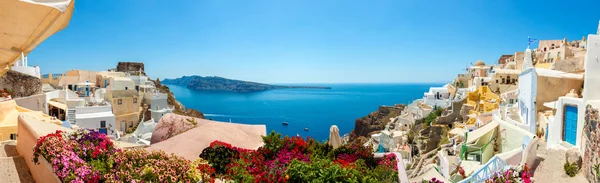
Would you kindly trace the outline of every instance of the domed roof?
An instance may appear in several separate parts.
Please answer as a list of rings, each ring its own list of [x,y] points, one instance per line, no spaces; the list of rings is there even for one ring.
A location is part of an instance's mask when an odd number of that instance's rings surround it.
[[[485,63],[483,61],[479,60],[475,63],[475,66],[485,66]]]

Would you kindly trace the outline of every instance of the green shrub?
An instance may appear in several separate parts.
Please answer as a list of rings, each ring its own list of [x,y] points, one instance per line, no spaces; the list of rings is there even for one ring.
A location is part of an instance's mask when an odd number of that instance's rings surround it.
[[[567,159],[566,162],[564,165],[564,169],[565,173],[571,177],[577,176],[576,175],[577,173],[579,168],[577,164],[575,163],[577,162],[569,163],[569,162]]]
[[[236,156],[238,152],[231,148],[224,145],[215,145],[211,142],[211,146],[207,148],[205,148],[199,156],[201,158],[207,160],[214,169],[215,169],[216,173],[218,173],[222,174],[226,172],[226,167],[230,162],[232,158]]]
[[[375,183],[382,182],[373,177],[373,172],[364,173],[369,170],[365,167],[363,160],[359,160],[354,164],[353,168],[347,168],[328,160],[319,159],[321,160],[314,160],[310,163],[303,162],[298,160],[293,160],[288,167],[286,172],[288,177],[289,177],[288,182],[356,182]],[[393,174],[389,171],[384,173],[387,174]]]
[[[596,166],[595,164],[593,168],[594,170],[596,180],[600,180],[600,164],[596,164]]]

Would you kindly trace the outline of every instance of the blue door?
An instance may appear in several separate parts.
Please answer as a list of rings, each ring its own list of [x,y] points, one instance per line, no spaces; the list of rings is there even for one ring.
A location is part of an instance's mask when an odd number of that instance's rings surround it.
[[[569,143],[573,145],[576,145],[576,140],[577,120],[578,114],[577,107],[573,106],[565,106],[564,128],[564,140]]]
[[[100,124],[99,132],[105,134],[107,134],[106,121],[101,121]]]

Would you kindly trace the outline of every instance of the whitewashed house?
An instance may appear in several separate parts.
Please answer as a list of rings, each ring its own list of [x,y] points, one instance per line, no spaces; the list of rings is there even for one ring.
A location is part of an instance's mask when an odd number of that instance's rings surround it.
[[[437,107],[444,108],[445,108],[451,105],[450,94],[449,88],[450,86],[451,85],[447,84],[441,87],[431,87],[428,92],[424,93],[423,102],[426,104],[435,108]]]
[[[91,105],[78,106],[74,107],[75,113],[75,119],[76,119],[74,124],[81,128],[90,129],[96,130],[102,133],[109,135],[116,135],[116,120],[115,116],[112,112],[112,107],[107,104],[95,104]]]
[[[543,118],[542,123],[538,123],[542,116],[538,114],[552,109],[543,105],[547,102],[556,101],[559,97],[564,96],[572,90],[576,93],[579,93],[583,84],[583,75],[562,72],[553,70],[536,68],[532,67],[531,50],[527,49],[525,53],[525,59],[523,67],[524,71],[519,76],[518,104],[520,121],[526,126],[528,131],[536,135],[538,131],[544,131],[546,125]]]
[[[587,52],[585,56],[585,73],[583,90],[581,98],[575,91],[561,97],[557,100],[552,102],[546,102],[544,105],[555,109],[556,111],[548,122],[547,143],[547,148],[553,148],[557,149],[573,147],[582,150],[583,131],[583,127],[585,122],[585,114],[586,106],[591,103],[598,103],[600,100],[600,88],[597,87],[600,83],[600,55],[600,35],[589,35],[587,42]]]

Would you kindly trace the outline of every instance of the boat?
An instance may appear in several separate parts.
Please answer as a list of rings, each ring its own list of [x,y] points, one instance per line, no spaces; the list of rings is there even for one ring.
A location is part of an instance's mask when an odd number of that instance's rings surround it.
[[[309,131],[309,129],[308,128],[304,128],[304,131]]]
[[[282,122],[283,127],[284,126],[288,126],[288,122]]]

